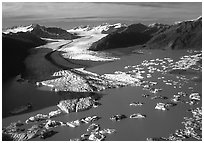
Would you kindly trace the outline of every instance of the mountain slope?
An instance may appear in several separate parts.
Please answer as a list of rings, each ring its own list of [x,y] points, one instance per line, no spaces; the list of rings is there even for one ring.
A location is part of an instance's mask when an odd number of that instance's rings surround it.
[[[125,47],[136,45],[141,45],[145,43],[152,38],[152,34],[158,31],[160,29],[153,27],[149,27],[140,23],[136,24],[133,24],[125,28],[125,29],[110,33],[110,34],[96,42],[91,45],[90,50],[94,50],[94,51],[110,49]]]
[[[38,24],[31,24],[33,25],[26,26],[12,27],[14,28],[7,29],[2,32],[5,34],[16,34],[20,32],[23,33],[31,33],[38,37],[42,38],[57,39],[71,40],[72,39],[78,38],[78,36],[76,36],[68,32],[67,31],[60,28],[54,27],[48,27],[48,28],[44,26],[42,26]]]
[[[50,27],[46,28],[45,26],[41,26],[37,24],[32,27],[34,27],[32,31],[30,32],[33,34],[39,37],[45,38],[56,39],[60,39],[69,40],[77,38],[78,37],[68,32],[67,31],[60,28],[54,27]]]
[[[11,77],[23,72],[25,67],[23,62],[26,57],[29,53],[28,54],[28,50],[34,47],[46,44],[46,41],[43,40],[31,33],[27,33],[19,32],[21,33],[7,34],[2,34],[2,79],[5,80]]]
[[[60,28],[52,27],[50,27],[46,28],[45,26],[41,26],[37,24],[31,24],[33,25],[25,26],[19,26],[4,30],[3,29],[2,44],[2,49],[3,76],[3,80],[21,73],[23,73],[24,69],[24,59],[27,57],[28,53],[29,55],[28,50],[35,47],[46,44],[47,42],[41,38],[58,39],[63,39],[68,40],[76,38],[78,38],[78,36],[76,36]]]
[[[127,26],[125,24],[117,23],[116,24],[110,25],[108,25],[106,29],[101,32],[103,34],[110,34],[114,32],[120,32],[124,30]]]
[[[190,48],[201,49],[202,47],[202,17],[199,17],[198,19],[180,22],[173,25],[167,29],[166,30],[157,32],[150,41],[147,42],[147,47],[152,48],[156,48],[169,49],[167,48],[176,49],[182,49],[186,48],[186,49]]]

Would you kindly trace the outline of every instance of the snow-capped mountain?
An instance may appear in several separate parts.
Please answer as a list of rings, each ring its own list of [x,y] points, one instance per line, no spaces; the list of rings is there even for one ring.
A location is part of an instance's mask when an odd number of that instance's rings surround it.
[[[120,31],[117,31],[108,35],[104,37],[98,41],[94,42],[90,48],[90,50],[98,51],[99,50],[111,49],[116,48],[127,47],[137,45],[141,45],[145,44],[150,48],[165,48],[163,49],[170,48],[174,49],[193,48],[201,48],[202,42],[202,18],[201,16],[197,18],[192,20],[186,20],[181,22],[177,22],[177,24],[169,25],[158,23],[154,23],[147,26],[141,23],[129,25],[129,26]],[[104,30],[106,30],[105,27]]]
[[[77,38],[79,36],[76,36],[70,33],[63,29],[55,27],[48,27],[42,26],[38,24],[30,24],[32,25],[24,26],[20,26],[11,28],[4,30],[3,31],[4,34],[11,34],[9,35],[20,33],[31,33],[38,37],[42,38],[57,39],[62,39],[69,40]]]
[[[89,25],[85,26],[79,26],[72,29],[67,30],[67,32],[79,34],[77,35],[83,35],[87,33],[87,34],[91,34],[91,33],[95,34],[99,33],[97,34],[108,34],[111,32],[109,31],[114,31],[119,29],[123,27],[128,27],[124,24],[119,23],[113,24],[104,23],[102,24],[97,26],[91,27]]]
[[[86,33],[91,30],[91,28],[88,24],[87,26],[79,26],[75,27],[72,29],[67,30],[67,32],[72,33],[72,34],[82,36],[82,35],[86,35],[88,34]],[[91,32],[89,32],[89,33],[90,33]]]
[[[113,29],[118,29],[122,27],[128,27],[124,24],[118,23],[115,24],[111,24],[113,25],[106,23],[103,24],[92,28],[92,31],[96,31],[101,32],[110,30],[112,27],[112,29],[115,28]]]
[[[31,32],[33,29],[33,25],[30,25],[26,26],[18,26],[4,30],[3,31],[4,34],[14,33],[23,32]]]
[[[101,33],[106,34],[110,34],[114,32],[119,32],[125,29],[126,27],[127,29],[127,25],[119,23],[117,23],[112,25],[106,26],[108,27],[101,32]]]
[[[159,29],[160,28],[166,27],[170,25],[158,23],[151,23],[153,24],[149,24],[148,27],[153,28],[154,28],[154,27]]]
[[[73,30],[83,31],[87,31],[91,30],[91,27],[88,25],[85,26],[81,25],[83,26],[78,26],[73,28]]]
[[[202,16],[197,17],[199,18],[188,20],[181,21],[177,21],[173,24],[179,24],[185,22],[189,22],[202,21]]]
[[[67,32],[70,32],[75,33],[73,32],[88,31],[92,32],[101,33],[103,31],[107,31],[111,28],[119,29],[119,28],[123,27],[127,27],[127,25],[119,23],[113,24],[112,24],[105,23],[100,25],[93,27],[88,26],[90,25],[84,26],[80,26],[72,28],[74,29],[67,30]],[[32,32],[33,30],[40,29],[40,28],[43,29],[43,30],[51,33],[52,32],[47,29],[56,29],[55,33],[57,30],[63,32],[61,31],[65,32],[60,28],[52,27],[45,28],[47,27],[41,26],[38,24],[30,24],[32,25],[24,26],[17,26],[3,30],[3,33],[6,34],[12,33],[25,32]]]
[[[155,28],[150,28],[143,24],[139,23],[137,24],[133,24],[126,27],[121,27],[121,30],[117,30],[109,34],[98,41],[94,42],[89,49],[92,50],[96,51],[110,49],[125,47],[133,46],[136,45],[140,45],[145,43],[151,38],[153,33],[156,32]],[[155,30],[152,30],[153,29]]]

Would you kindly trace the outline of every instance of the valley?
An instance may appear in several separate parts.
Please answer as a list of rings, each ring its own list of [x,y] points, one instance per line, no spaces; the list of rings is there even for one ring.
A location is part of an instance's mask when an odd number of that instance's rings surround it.
[[[73,28],[66,31],[55,28],[37,27],[47,34],[33,32],[29,27],[17,29],[13,30],[15,36],[20,30],[22,33],[31,32],[40,37],[48,42],[29,50],[30,53],[24,61],[26,68],[25,73],[20,76],[21,80],[14,78],[4,85],[3,90],[3,135],[3,140],[13,140],[20,141],[24,140],[39,141],[53,141],[57,140],[66,141],[84,141],[82,140],[97,141],[103,140],[112,141],[135,141],[154,140],[171,141],[182,140],[186,141],[191,140],[202,140],[202,48],[199,43],[196,48],[173,48],[170,46],[161,48],[154,43],[162,32],[166,33],[170,29],[163,25],[155,30],[151,27],[155,25],[145,26],[140,24],[130,25],[129,26],[117,23],[112,25],[104,24],[93,27],[86,26]],[[112,41],[110,37],[117,40],[127,38],[127,33],[133,40],[127,40],[121,47],[114,44],[115,40]],[[61,39],[63,36],[56,34],[54,38],[48,36],[51,32],[58,33],[58,29],[62,34],[75,35],[74,38],[68,38]],[[149,39],[139,43],[133,43],[134,35],[142,35]],[[147,43],[156,32],[156,40]],[[202,19],[197,19],[188,23],[202,22]],[[173,30],[183,24],[170,26]],[[199,38],[193,41],[196,43],[202,42]],[[170,43],[175,40],[173,35],[170,39]],[[12,28],[3,34],[5,34],[9,31],[12,36]],[[155,48],[151,48],[151,44],[152,42]],[[93,45],[96,50],[90,49]],[[185,34],[180,36],[185,39]],[[115,47],[106,43],[112,43]],[[118,39],[117,35],[122,36]]]

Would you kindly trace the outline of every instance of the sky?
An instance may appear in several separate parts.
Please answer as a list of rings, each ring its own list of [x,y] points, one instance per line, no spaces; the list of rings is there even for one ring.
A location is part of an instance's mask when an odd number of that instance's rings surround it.
[[[88,24],[98,21],[96,22],[122,21],[129,23],[140,22],[145,24],[149,24],[155,22],[170,24],[174,23],[175,21],[179,21],[198,18],[197,17],[202,15],[202,3],[196,2],[192,3],[188,2],[173,3],[173,2],[168,3],[164,2],[160,3],[156,2],[152,3],[148,2],[136,2],[132,3],[128,2],[91,2],[54,2],[2,2],[2,28],[9,27],[20,25],[25,25],[29,24],[36,23],[52,26],[56,26],[58,24],[62,27],[64,25],[59,23],[72,23],[72,25],[77,22],[79,24],[84,22]]]

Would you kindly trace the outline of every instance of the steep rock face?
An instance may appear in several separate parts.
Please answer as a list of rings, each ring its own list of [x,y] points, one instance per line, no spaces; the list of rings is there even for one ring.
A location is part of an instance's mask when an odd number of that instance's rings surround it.
[[[125,47],[137,45],[141,45],[145,43],[149,40],[151,39],[153,33],[157,32],[159,29],[155,27],[149,27],[140,23],[136,24],[133,24],[121,30],[110,33],[110,34],[96,42],[91,45],[90,50],[94,50],[94,51],[110,49]]]
[[[157,32],[151,40],[147,42],[147,46],[150,48],[157,49],[155,48],[169,49],[167,48],[176,49],[186,49],[190,48],[201,49],[202,47],[202,17],[197,18],[199,19],[193,20],[185,21],[177,23],[163,30]]]

